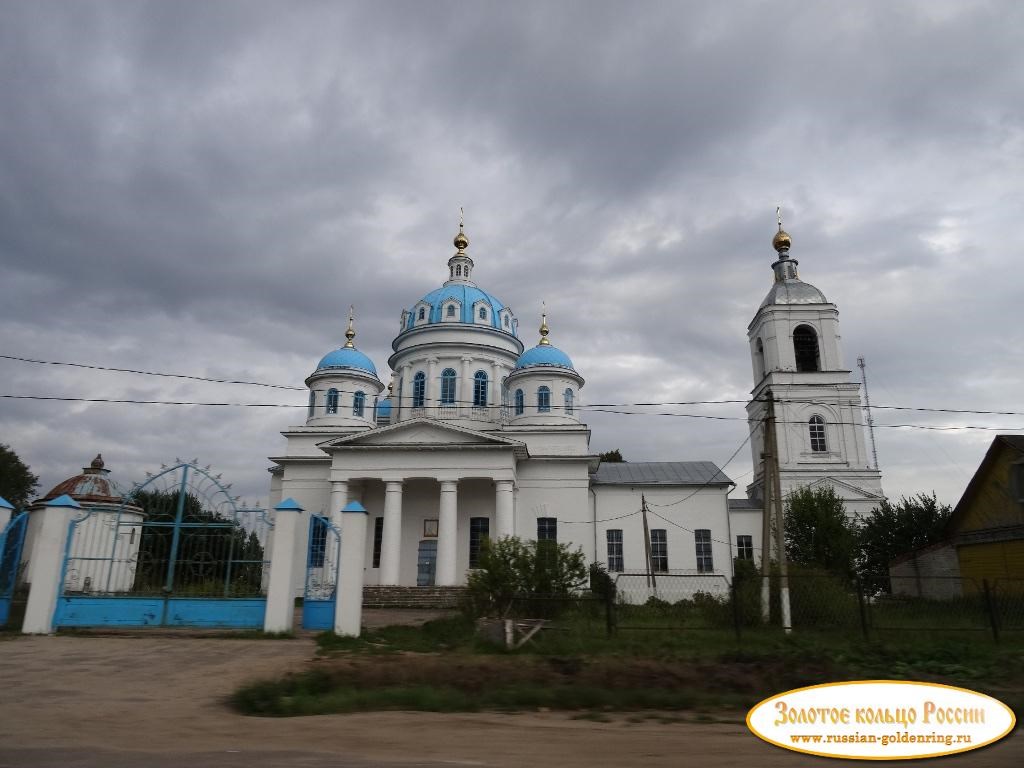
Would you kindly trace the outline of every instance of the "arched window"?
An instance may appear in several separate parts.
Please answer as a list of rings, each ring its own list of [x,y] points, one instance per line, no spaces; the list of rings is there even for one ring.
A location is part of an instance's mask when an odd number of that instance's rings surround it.
[[[506,315],[503,319],[503,324],[505,328],[509,327],[509,317]]]
[[[425,318],[425,309],[424,307],[420,307],[418,313],[418,319],[420,320],[424,320]]]
[[[446,312],[447,317],[452,318],[455,316],[455,305],[450,303],[447,307]]]
[[[517,389],[514,396],[514,409],[515,415],[522,415],[524,412],[524,393],[522,389]]]
[[[480,320],[486,320],[487,318],[487,312],[485,307],[481,307],[480,306],[478,315]]]
[[[827,447],[825,427],[825,423],[822,417],[816,415],[811,417],[808,423],[811,448],[812,452],[827,452]]]
[[[807,325],[800,325],[793,331],[793,340],[797,372],[814,372],[820,370],[820,362],[818,340],[814,329]]]
[[[309,395],[308,412],[308,416],[309,418],[313,417],[314,413],[315,403],[315,391],[311,390]]]
[[[538,389],[537,398],[537,408],[538,412],[550,412],[550,389],[546,386],[542,386]]]
[[[475,373],[474,378],[474,385],[473,406],[483,407],[487,405],[487,400],[488,378],[487,373],[481,370]]]
[[[453,405],[456,401],[456,374],[455,369],[447,368],[442,372],[441,379],[441,396],[440,401],[442,405]]]
[[[574,394],[570,387],[564,391],[564,406],[566,414],[573,414],[574,408]]]
[[[352,411],[355,416],[361,417],[364,415],[365,399],[365,394],[361,391],[357,391],[354,396],[353,401],[353,407]]]
[[[462,269],[461,265],[456,265],[455,270],[456,277],[457,276],[461,276],[462,274]]]
[[[327,414],[336,414],[338,410],[338,389],[332,388],[328,390],[326,398],[326,406],[325,410]]]
[[[763,341],[758,337],[756,344],[756,369],[757,379],[759,380],[764,377],[766,373],[764,353]]]
[[[415,374],[413,381],[413,387],[412,408],[420,408],[424,407],[425,397],[425,376],[424,372],[420,371]]]

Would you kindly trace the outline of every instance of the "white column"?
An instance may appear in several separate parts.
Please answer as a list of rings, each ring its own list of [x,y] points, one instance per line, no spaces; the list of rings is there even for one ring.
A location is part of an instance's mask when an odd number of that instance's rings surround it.
[[[81,510],[77,502],[65,495],[51,501],[31,513],[42,518],[29,557],[29,569],[30,589],[22,628],[22,632],[28,634],[49,634],[53,632],[53,621],[59,593],[62,589],[63,568],[70,523]]]
[[[387,481],[385,487],[384,519],[382,537],[382,545],[380,569],[380,585],[398,585],[400,570],[402,513],[402,481]]]
[[[472,364],[473,358],[464,355],[461,359],[460,381],[459,388],[456,393],[456,400],[467,412],[473,406],[474,400],[474,382],[472,368]]]
[[[296,552],[296,541],[300,530],[304,530],[303,521],[303,508],[291,498],[287,498],[275,507],[273,536],[270,557],[270,569],[267,592],[267,602],[265,611],[264,632],[290,632],[293,628],[296,589],[295,578],[296,569],[293,562]]]
[[[327,516],[333,525],[340,529],[341,521],[341,510],[345,507],[348,502],[348,497],[349,485],[347,481],[332,481],[331,484],[329,507],[327,511]]]
[[[450,586],[456,584],[457,569],[456,564],[457,542],[457,493],[458,485],[456,481],[441,481],[440,486],[440,504],[438,534],[437,563],[436,582],[439,586]]]
[[[491,366],[491,380],[489,388],[488,399],[491,409],[489,412],[492,418],[496,418],[500,412],[500,407],[502,404],[502,389],[501,384],[502,370],[500,366],[496,361],[492,361]]]
[[[368,513],[359,502],[348,502],[342,512],[341,543],[341,560],[335,607],[334,630],[337,635],[359,637],[361,630],[361,624],[366,548],[366,534]]]
[[[495,482],[496,488],[495,506],[496,514],[496,538],[510,537],[514,535],[514,505],[513,482],[508,480],[499,480]]]
[[[436,415],[436,408],[440,401],[440,383],[438,379],[437,369],[438,358],[429,358],[427,376],[425,384],[425,389],[424,406],[429,409],[435,409],[426,412]]]

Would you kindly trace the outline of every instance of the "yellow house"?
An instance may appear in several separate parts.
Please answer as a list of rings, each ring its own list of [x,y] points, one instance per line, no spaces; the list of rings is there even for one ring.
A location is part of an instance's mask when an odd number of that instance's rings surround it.
[[[983,578],[1003,592],[1024,593],[1024,435],[999,435],[994,440],[952,514],[947,527],[947,539],[956,546],[961,576],[965,578],[964,591],[980,590]]]

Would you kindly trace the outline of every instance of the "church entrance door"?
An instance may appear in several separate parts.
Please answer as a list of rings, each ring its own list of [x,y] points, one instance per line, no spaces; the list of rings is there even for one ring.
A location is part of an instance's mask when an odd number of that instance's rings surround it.
[[[435,583],[435,578],[437,555],[437,539],[426,539],[419,542],[417,562],[417,586],[433,586]]]

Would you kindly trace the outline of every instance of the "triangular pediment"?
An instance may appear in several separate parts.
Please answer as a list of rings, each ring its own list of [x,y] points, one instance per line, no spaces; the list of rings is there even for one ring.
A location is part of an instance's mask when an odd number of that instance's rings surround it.
[[[884,498],[882,495],[871,492],[833,477],[827,477],[816,480],[806,486],[811,489],[828,488],[832,488],[839,497],[850,500],[853,499],[859,499],[875,501],[880,501]]]
[[[387,446],[434,446],[455,447],[461,445],[468,447],[477,446],[505,446],[511,448],[524,448],[523,442],[508,439],[450,424],[427,419],[416,419],[327,441],[318,445],[321,449],[328,450],[332,448],[352,447]]]

